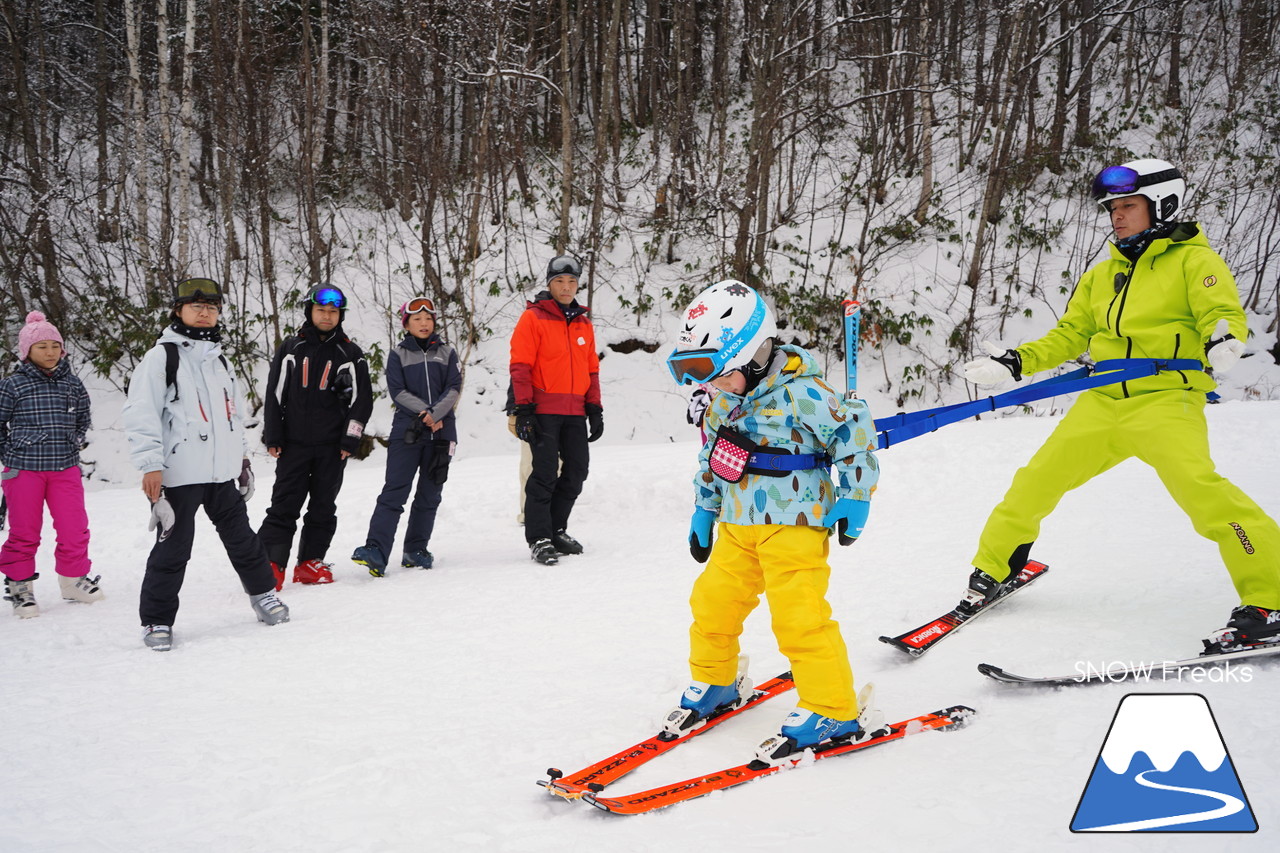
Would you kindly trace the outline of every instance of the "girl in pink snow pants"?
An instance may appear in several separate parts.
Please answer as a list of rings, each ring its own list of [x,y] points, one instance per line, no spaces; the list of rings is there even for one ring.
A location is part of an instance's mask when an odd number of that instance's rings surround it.
[[[19,336],[18,354],[21,362],[14,374],[0,382],[0,477],[10,534],[0,550],[0,569],[5,579],[5,597],[19,617],[28,618],[40,613],[34,596],[35,558],[41,539],[44,505],[48,505],[56,533],[55,565],[63,598],[90,603],[103,597],[95,578],[89,578],[89,533],[78,452],[91,425],[88,393],[65,359],[61,334],[40,312],[31,312]]]

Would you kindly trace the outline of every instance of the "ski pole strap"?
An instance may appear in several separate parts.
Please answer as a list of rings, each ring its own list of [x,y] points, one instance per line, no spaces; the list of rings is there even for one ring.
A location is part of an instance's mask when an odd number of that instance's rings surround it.
[[[790,454],[768,453],[752,453],[748,460],[747,473],[781,476],[791,471],[830,467],[832,460],[825,454]]]
[[[1204,369],[1200,361],[1193,359],[1111,359],[1098,362],[1093,368],[1085,367],[1000,394],[966,402],[909,413],[902,413],[886,419],[876,419],[879,450],[982,413],[1006,407],[1021,405],[1047,398],[1134,380],[1166,371],[1199,371]]]

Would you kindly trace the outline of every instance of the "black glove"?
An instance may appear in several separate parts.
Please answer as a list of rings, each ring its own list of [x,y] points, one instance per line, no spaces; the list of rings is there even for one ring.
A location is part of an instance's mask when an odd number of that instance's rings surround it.
[[[427,467],[426,475],[436,484],[442,485],[446,482],[455,444],[451,441],[443,439],[432,439],[432,457]]]
[[[349,371],[340,371],[334,381],[331,387],[332,391],[336,394],[341,404],[344,409],[349,409],[354,395],[353,381]]]
[[[516,434],[519,439],[530,444],[536,443],[538,438],[538,432],[536,416],[536,404],[529,403],[515,406],[514,412],[516,419]]]
[[[593,442],[602,436],[604,429],[602,411],[602,407],[596,404],[586,403],[585,407],[589,428],[588,442]]]
[[[412,445],[417,443],[420,439],[423,433],[425,426],[424,422],[419,417],[415,417],[406,430],[403,438],[405,445]]]

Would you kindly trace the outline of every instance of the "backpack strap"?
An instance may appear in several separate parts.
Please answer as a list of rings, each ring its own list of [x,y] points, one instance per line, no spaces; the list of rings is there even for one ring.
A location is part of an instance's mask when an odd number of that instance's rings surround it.
[[[179,359],[178,345],[170,341],[164,341],[162,345],[166,353],[165,370],[166,388],[173,388],[173,396],[170,402],[175,402],[180,398],[176,382]]]

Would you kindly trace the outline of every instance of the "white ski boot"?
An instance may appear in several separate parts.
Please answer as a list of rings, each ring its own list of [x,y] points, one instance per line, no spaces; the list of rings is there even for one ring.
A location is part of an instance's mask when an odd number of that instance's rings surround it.
[[[289,609],[275,594],[274,589],[264,593],[250,596],[251,605],[259,621],[269,625],[281,624],[289,621]]]
[[[16,581],[6,578],[4,600],[11,602],[16,616],[22,618],[31,618],[39,615],[40,611],[34,596],[34,582],[38,577],[38,573],[23,581]]]
[[[155,651],[169,651],[172,646],[173,637],[171,625],[144,625],[142,631],[143,640],[145,645]]]
[[[91,603],[103,599],[104,595],[99,586],[100,575],[90,578],[87,574],[79,577],[58,576],[62,596],[65,600],[78,602]]]

